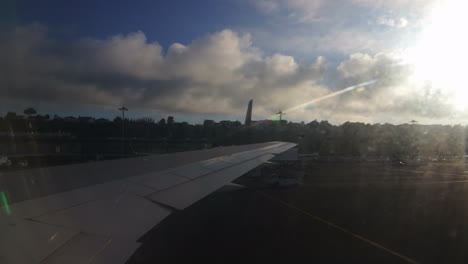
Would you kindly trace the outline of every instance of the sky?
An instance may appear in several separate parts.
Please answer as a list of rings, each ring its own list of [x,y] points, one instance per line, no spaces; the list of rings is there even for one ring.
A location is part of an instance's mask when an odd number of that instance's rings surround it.
[[[346,121],[372,123],[406,123],[414,119],[421,123],[468,124],[468,93],[463,71],[466,67],[468,42],[464,34],[467,23],[463,12],[468,6],[461,0],[279,0],[133,1],[113,0],[51,1],[5,0],[0,5],[0,115],[10,111],[20,112],[31,105],[41,113],[71,115],[113,117],[119,114],[116,109],[123,105],[129,108],[128,116],[159,118],[173,115],[177,120],[200,124],[204,119],[225,120],[243,120],[249,99],[254,99],[254,119],[270,119],[280,109],[286,112],[286,118],[293,121],[327,120],[338,125]]]

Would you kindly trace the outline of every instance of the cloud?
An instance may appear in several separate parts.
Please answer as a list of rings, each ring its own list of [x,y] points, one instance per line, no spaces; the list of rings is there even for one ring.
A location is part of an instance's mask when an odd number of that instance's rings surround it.
[[[377,19],[377,24],[382,25],[391,26],[389,27],[403,28],[407,26],[408,25],[408,21],[406,18],[402,17],[396,19],[383,16],[382,16]]]
[[[330,98],[311,104],[288,113],[288,118],[292,116],[297,120],[327,119],[333,123],[343,123],[350,120],[371,123],[383,123],[387,122],[398,123],[406,123],[414,119],[427,123],[462,123],[468,121],[468,113],[459,111],[454,104],[454,94],[443,87],[437,87],[428,82],[415,81],[412,77],[413,66],[402,64],[400,52],[389,52],[372,55],[365,53],[354,53],[344,60],[334,69],[329,69],[332,81],[325,87],[326,95],[344,89],[344,88],[371,81],[375,81],[375,83],[357,88]],[[318,93],[313,96],[303,98],[302,103],[322,98]]]
[[[258,9],[263,12],[267,14],[270,14],[278,10],[279,6],[279,4],[277,1],[273,0],[258,0],[253,2]]]
[[[117,35],[105,40],[92,39],[90,38],[81,40],[71,46],[69,51],[77,68],[84,69],[89,69],[94,72],[123,74],[142,79],[157,79],[164,78],[164,72],[162,67],[164,63],[164,59],[162,55],[162,47],[156,42],[148,44],[145,34],[140,31],[126,35]]]
[[[312,1],[308,0],[251,0],[252,3],[261,11],[266,14],[270,15],[274,14],[288,18],[288,20],[298,23],[306,23],[327,22],[340,24],[345,21],[351,21],[362,15],[376,17],[375,14],[388,13],[403,16],[407,15],[418,16],[427,12],[438,1],[432,0],[340,0],[316,0]],[[405,22],[399,21],[394,21],[399,24]]]
[[[294,57],[279,53],[265,56],[260,49],[254,46],[249,34],[240,34],[228,29],[204,36],[187,44],[175,43],[165,49],[156,42],[149,42],[142,31],[123,35],[118,35],[105,39],[82,39],[67,42],[51,39],[47,27],[37,24],[32,24],[0,33],[0,97],[12,104],[19,101],[33,106],[50,104],[61,105],[64,110],[70,107],[113,109],[123,104],[133,108],[199,114],[214,114],[228,116],[242,116],[249,99],[254,98],[254,111],[256,118],[267,118],[280,109],[288,109],[347,87],[376,79],[376,83],[288,113],[288,118],[299,120],[328,119],[333,122],[355,121],[378,122],[406,122],[411,119],[436,120],[459,118],[468,118],[458,115],[452,104],[453,96],[444,90],[423,82],[412,82],[412,67],[401,64],[399,52],[355,52],[332,68],[324,57],[319,56],[310,64],[298,62]]]
[[[280,54],[265,57],[252,45],[249,34],[241,35],[229,29],[207,35],[187,44],[174,43],[167,50],[165,56],[163,48],[156,42],[149,42],[143,32],[136,32],[125,35],[118,35],[105,39],[81,39],[69,43],[56,41],[49,36],[47,28],[38,24],[34,24],[17,28],[1,33],[0,54],[3,59],[0,63],[2,75],[0,82],[0,96],[11,101],[31,102],[31,104],[58,103],[66,107],[73,105],[112,108],[124,104],[132,107],[158,109],[166,111],[228,115],[243,113],[247,101],[253,97],[256,101],[256,114],[266,116],[278,108],[301,99],[301,95],[312,95],[316,92],[323,92],[317,83],[322,77],[327,64],[325,60],[319,57],[316,62],[311,65],[298,64],[293,57]]]
[[[264,17],[268,24],[244,30],[252,34],[254,43],[274,52],[279,51],[301,57],[322,55],[333,56],[338,55],[342,56],[358,52],[363,52],[372,54],[389,51],[412,43],[422,28],[421,20],[428,14],[427,9],[433,1],[422,2],[418,0],[414,1],[397,0],[401,5],[397,5],[390,1],[343,0],[333,1],[320,0],[316,1],[298,0],[267,0],[272,6]],[[253,1],[257,6],[259,2]]]
[[[373,8],[377,8],[384,9],[388,11],[416,11],[421,10],[437,1],[433,0],[349,0],[354,4]]]
[[[282,21],[291,23],[312,23],[331,19],[333,15],[333,12],[329,12],[332,8],[337,16],[341,13],[338,9],[339,5],[347,1],[335,1],[315,0],[316,1],[303,0],[250,0],[262,13],[269,15],[275,15],[279,17],[283,17]]]
[[[334,111],[344,114],[338,118],[357,116],[366,116],[367,121],[374,122],[390,121],[407,122],[412,119],[439,120],[457,119],[462,117],[453,104],[453,96],[449,91],[439,87],[435,87],[429,82],[417,82],[411,79],[413,70],[411,65],[401,65],[401,57],[399,53],[379,53],[373,56],[368,54],[359,53],[351,54],[348,59],[338,64],[335,74],[338,86],[343,87],[372,80],[377,80],[375,84],[355,90],[340,97],[329,101],[321,107],[324,112]]]
[[[264,47],[273,50],[279,50],[293,53],[297,56],[306,57],[313,55],[342,55],[346,56],[352,53],[363,52],[374,54],[375,53],[392,49],[395,44],[399,40],[395,39],[389,39],[384,35],[377,33],[355,29],[332,29],[323,34],[296,34],[288,32],[279,35],[274,32],[265,32],[255,31],[251,34],[255,37],[255,42]]]

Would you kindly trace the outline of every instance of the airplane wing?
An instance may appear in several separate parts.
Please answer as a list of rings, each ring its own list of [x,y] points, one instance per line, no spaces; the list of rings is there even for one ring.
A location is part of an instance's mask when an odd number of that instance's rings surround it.
[[[44,264],[61,263],[124,263],[141,244],[137,240],[175,210],[182,210],[280,153],[294,147],[294,143],[278,142],[230,147],[221,147],[213,149],[99,162],[17,171],[0,174],[0,196],[2,204],[0,208],[0,263],[40,263]]]

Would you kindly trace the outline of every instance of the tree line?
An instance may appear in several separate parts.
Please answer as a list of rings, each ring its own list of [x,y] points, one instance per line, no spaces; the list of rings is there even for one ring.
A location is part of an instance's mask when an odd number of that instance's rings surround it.
[[[435,158],[462,158],[466,150],[466,146],[468,127],[459,125],[430,125],[408,124],[395,125],[391,124],[368,124],[353,122],[349,122],[339,125],[333,125],[325,121],[319,121],[315,120],[309,123],[301,123],[267,120],[253,123],[250,127],[243,126],[240,121],[225,121],[215,122],[211,120],[205,120],[203,124],[190,124],[186,122],[177,122],[173,116],[157,121],[151,118],[123,119],[117,117],[112,120],[89,117],[67,117],[44,115],[39,115],[33,108],[24,110],[24,115],[20,115],[10,112],[0,118],[0,130],[5,136],[9,133],[24,133],[32,135],[49,134],[66,134],[81,138],[98,138],[121,137],[123,124],[125,137],[132,138],[164,139],[175,140],[202,140],[209,142],[211,146],[244,144],[274,141],[285,141],[298,143],[301,153],[314,153],[321,156],[336,156],[380,158],[411,159],[420,157]]]

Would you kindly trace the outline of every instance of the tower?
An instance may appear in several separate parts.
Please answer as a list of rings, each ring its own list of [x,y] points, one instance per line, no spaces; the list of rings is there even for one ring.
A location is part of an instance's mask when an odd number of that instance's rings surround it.
[[[248,107],[245,120],[245,126],[249,126],[251,125],[252,111],[253,100],[251,99],[248,104]]]

